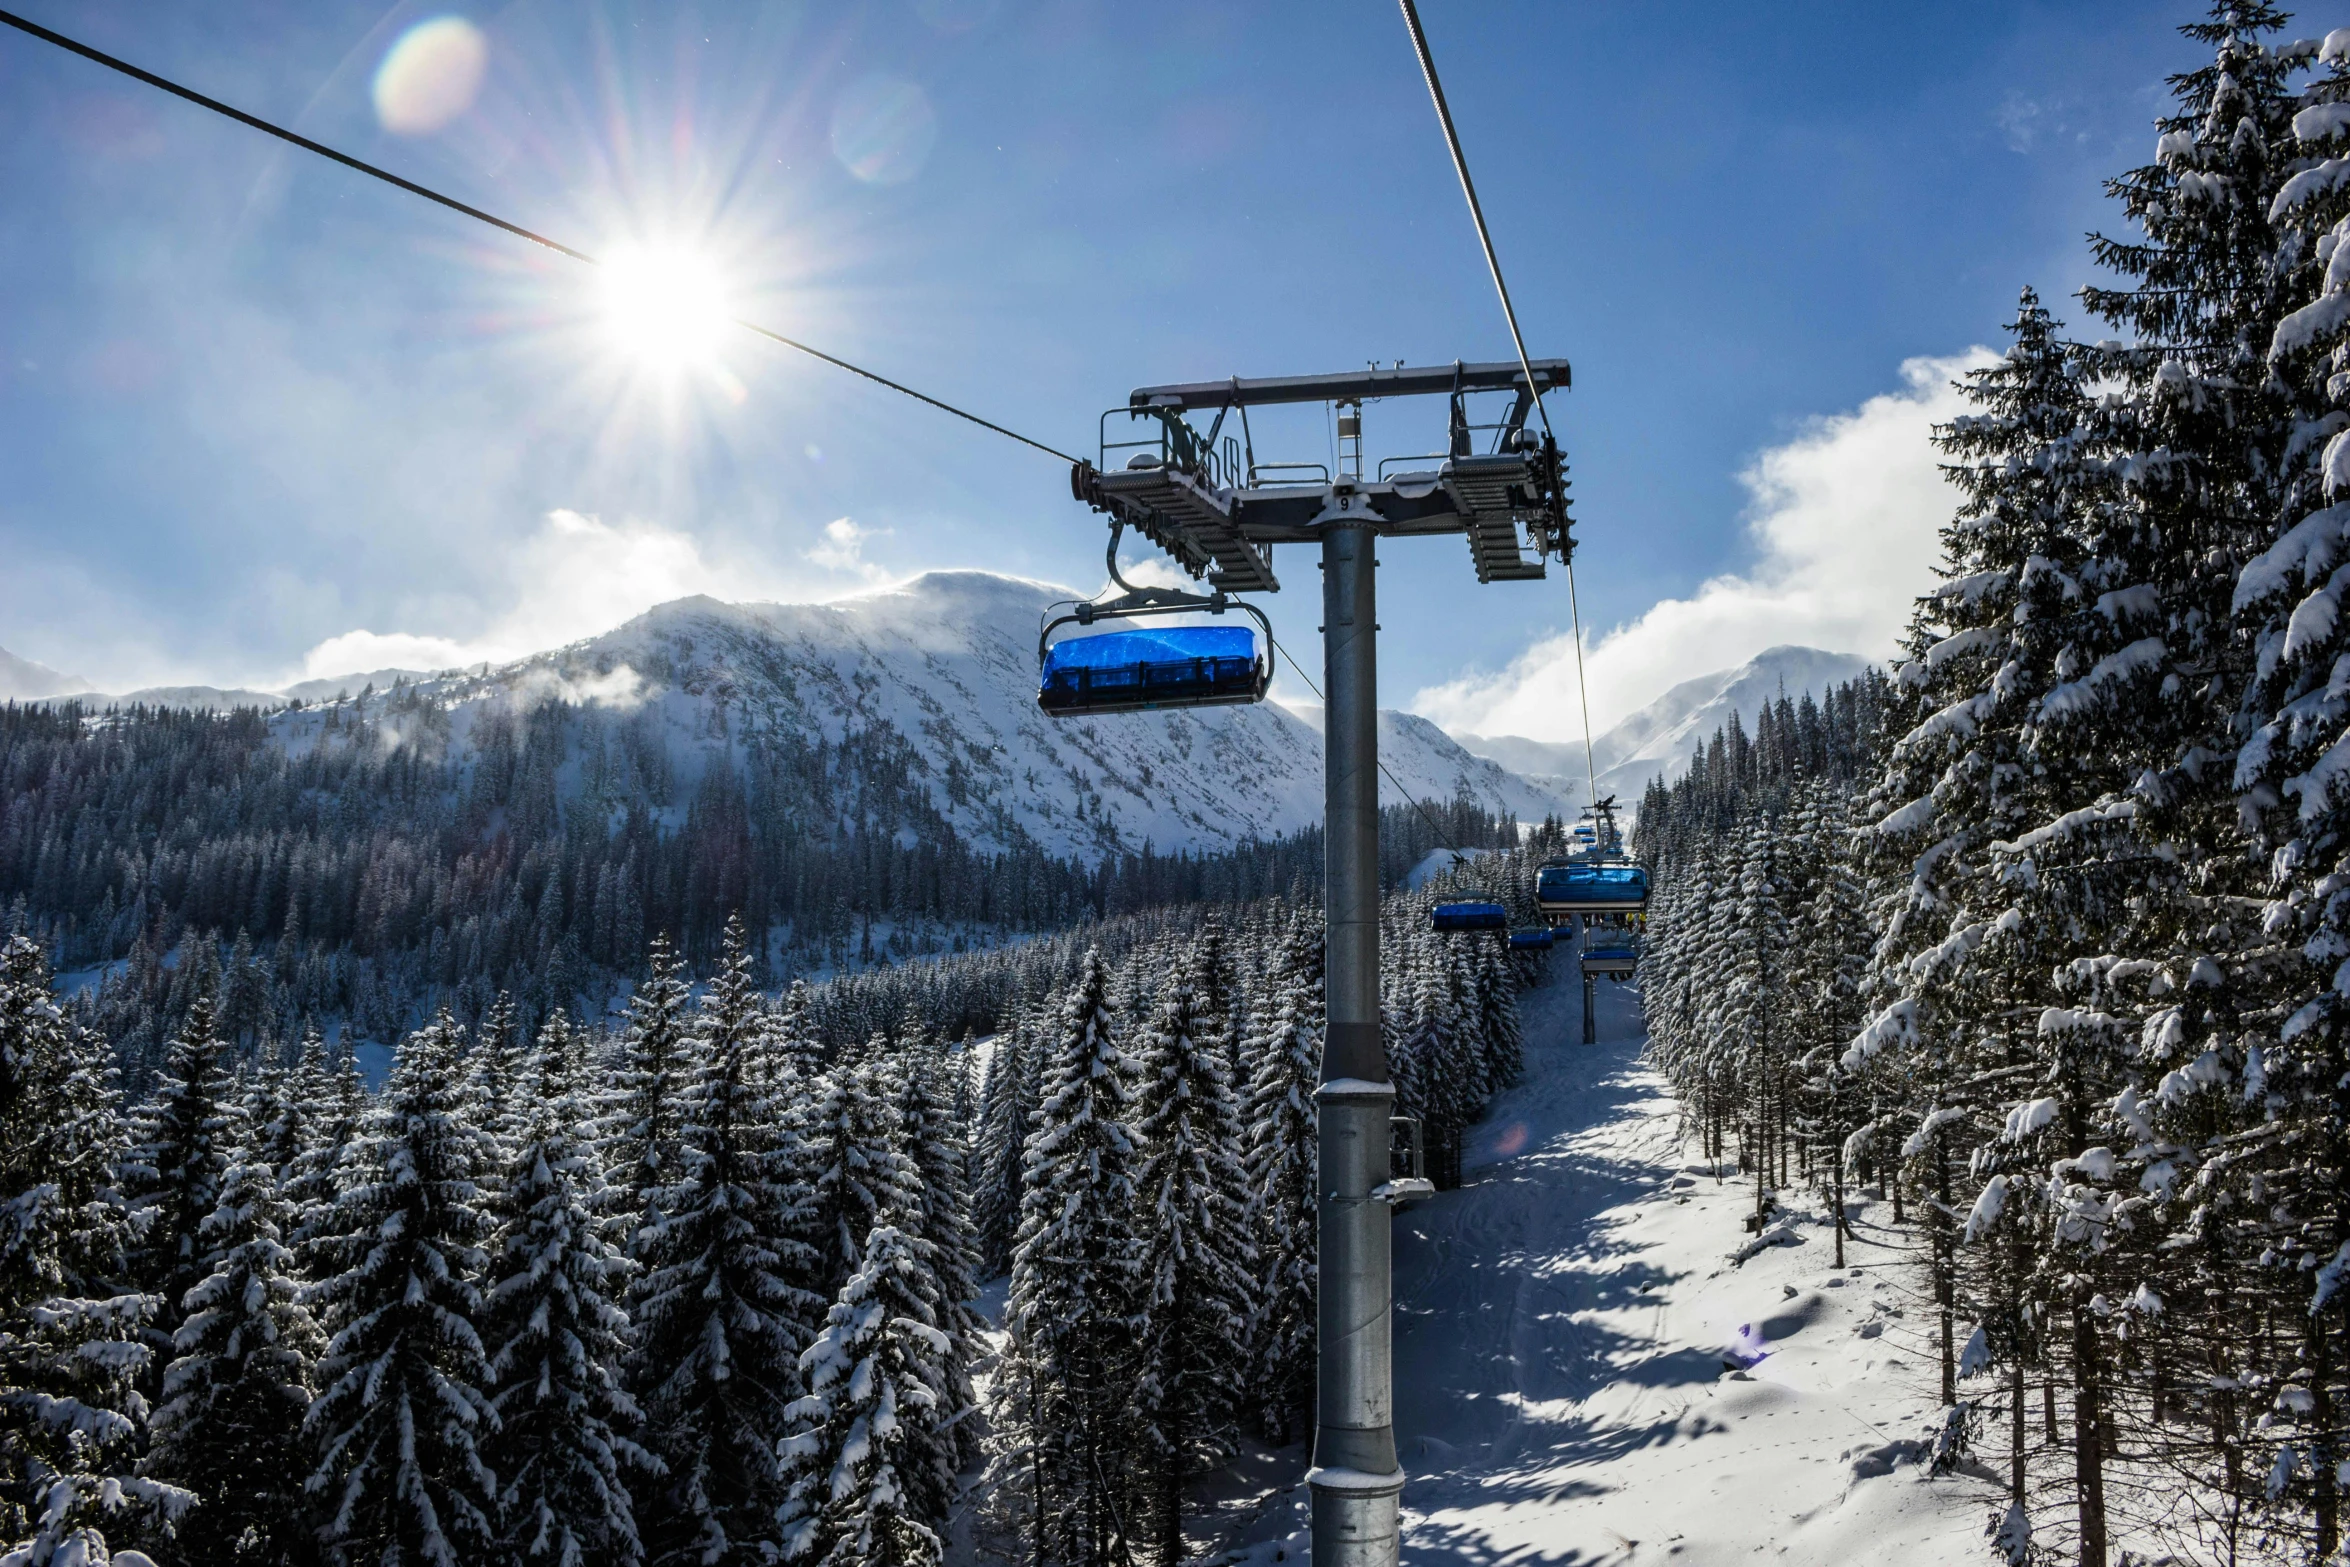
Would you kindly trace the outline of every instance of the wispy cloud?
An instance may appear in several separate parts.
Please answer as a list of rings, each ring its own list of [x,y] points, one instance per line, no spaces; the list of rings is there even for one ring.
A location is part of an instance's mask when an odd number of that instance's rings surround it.
[[[1940,558],[1939,532],[1959,498],[1941,474],[1929,432],[1963,408],[1951,380],[1992,355],[1979,347],[1958,357],[1909,359],[1901,368],[1905,388],[1869,399],[1854,411],[1816,420],[1793,440],[1762,452],[1740,476],[1752,499],[1747,530],[1757,552],[1751,568],[1711,578],[1688,598],[1662,600],[1630,623],[1606,632],[1586,651],[1594,727],[1603,729],[1680,681],[1743,662],[1770,645],[1792,643],[1885,657]],[[1455,730],[1563,741],[1580,733],[1572,636],[1541,640],[1499,674],[1470,676],[1419,691],[1413,709]]]
[[[395,629],[350,631],[315,644],[301,661],[304,679],[394,667],[435,669],[511,659],[601,633],[659,603],[700,593],[741,600],[788,594],[796,585],[752,566],[711,561],[694,535],[648,522],[610,522],[571,510],[555,510],[505,561],[504,605],[487,616],[481,632],[460,638]]]
[[[892,530],[865,528],[847,516],[826,524],[822,543],[807,552],[807,560],[826,570],[854,575],[869,583],[880,583],[890,578],[888,569],[864,558],[863,551],[868,540],[887,536]]]

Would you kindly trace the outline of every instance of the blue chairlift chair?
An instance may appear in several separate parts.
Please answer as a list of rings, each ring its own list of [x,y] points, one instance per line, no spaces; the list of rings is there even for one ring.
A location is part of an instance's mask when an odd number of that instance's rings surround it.
[[[1070,613],[1049,619],[1040,631],[1038,707],[1057,719],[1108,713],[1247,704],[1264,700],[1274,671],[1269,619],[1254,606],[1218,591],[1207,595],[1127,584],[1116,569],[1119,528],[1113,528],[1110,549],[1110,578],[1125,591],[1115,597],[1075,604]],[[1200,625],[1141,627],[1052,640],[1053,633],[1065,626],[1186,613],[1222,614],[1233,606],[1253,617],[1258,626]]]
[[[1509,944],[1513,951],[1548,951],[1554,946],[1555,939],[1553,930],[1546,926],[1513,930],[1510,935]]]
[[[1629,861],[1592,861],[1571,860],[1549,862],[1537,870],[1535,891],[1538,910],[1554,923],[1577,915],[1644,912],[1648,898],[1648,873],[1644,867]]]
[[[1508,931],[1510,924],[1507,909],[1499,902],[1483,897],[1436,903],[1430,911],[1430,929],[1442,933]]]

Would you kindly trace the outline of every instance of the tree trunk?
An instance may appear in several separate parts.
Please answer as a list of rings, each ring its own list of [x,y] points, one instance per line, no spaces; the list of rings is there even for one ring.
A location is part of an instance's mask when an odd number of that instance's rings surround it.
[[[2019,1344],[2017,1353],[2012,1357],[2010,1381],[2011,1403],[2010,1434],[2010,1497],[2019,1505],[2024,1501],[2026,1474],[2026,1378],[2024,1360]]]
[[[1956,1404],[1955,1307],[1955,1238],[1952,1227],[1950,1175],[1945,1131],[1937,1129],[1934,1135],[1936,1198],[1931,1215],[1934,1288],[1939,1320],[1942,1401],[1945,1407]]]
[[[1841,1150],[1835,1149],[1830,1152],[1832,1185],[1834,1265],[1838,1270],[1846,1266],[1845,1245],[1847,1228]]]
[[[2099,1350],[2096,1325],[2086,1289],[2077,1292],[2073,1305],[2074,1446],[2079,1528],[2079,1567],[2108,1567],[2106,1521],[2102,1481],[2102,1409]]]

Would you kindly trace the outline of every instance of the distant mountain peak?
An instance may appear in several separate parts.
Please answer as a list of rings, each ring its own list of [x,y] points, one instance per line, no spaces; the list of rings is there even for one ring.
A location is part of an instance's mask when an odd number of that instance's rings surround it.
[[[1784,693],[1793,701],[1858,677],[1877,660],[1795,644],[1777,644],[1739,664],[1685,680],[1591,740],[1591,755],[1600,794],[1636,802],[1650,779],[1680,769],[1696,744],[1702,743],[1735,712],[1750,729],[1762,705]],[[1587,766],[1582,741],[1537,741],[1518,736],[1456,735],[1463,748],[1537,781],[1581,793]]]
[[[50,697],[71,695],[92,690],[89,682],[77,676],[67,675],[36,662],[20,657],[0,647],[0,701],[32,701]]]

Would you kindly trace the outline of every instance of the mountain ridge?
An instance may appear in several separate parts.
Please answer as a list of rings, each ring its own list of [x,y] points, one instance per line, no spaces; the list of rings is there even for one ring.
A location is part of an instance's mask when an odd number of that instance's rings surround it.
[[[314,744],[342,692],[398,678],[407,700],[437,710],[431,722],[387,716],[398,742],[469,752],[484,721],[558,698],[633,727],[638,743],[657,744],[688,790],[715,760],[757,733],[787,729],[834,744],[886,723],[911,747],[908,764],[962,837],[1003,850],[1024,841],[1089,860],[1139,849],[1215,851],[1316,826],[1322,818],[1321,739],[1311,723],[1277,704],[1053,720],[1035,708],[1035,628],[1066,587],[968,569],[932,572],[860,595],[817,603],[731,602],[700,594],[660,604],[606,632],[498,666],[315,679],[278,693],[187,685],[94,699],[195,707],[264,707],[282,744]],[[1381,712],[1381,757],[1397,781],[1382,783],[1385,804],[1470,798],[1486,810],[1531,819],[1572,810],[1570,797],[1469,752],[1427,719],[1392,710]]]
[[[1784,693],[1792,699],[1820,695],[1826,688],[1855,678],[1881,662],[1861,656],[1792,644],[1778,644],[1739,665],[1682,681],[1591,740],[1590,759],[1601,795],[1635,804],[1650,780],[1684,765],[1692,748],[1728,722],[1734,712],[1750,729],[1762,704]],[[1581,794],[1587,761],[1582,743],[1538,741],[1515,735],[1490,736],[1455,731],[1452,737],[1472,754],[1483,756],[1535,782]]]

